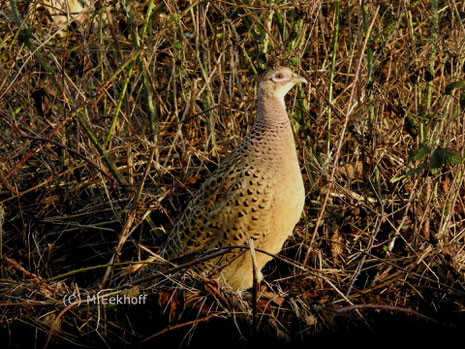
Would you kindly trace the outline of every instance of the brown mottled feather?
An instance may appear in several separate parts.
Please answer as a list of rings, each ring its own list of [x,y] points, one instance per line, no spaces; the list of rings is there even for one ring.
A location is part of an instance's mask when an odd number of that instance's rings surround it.
[[[256,248],[265,250],[271,253],[278,253],[299,219],[303,208],[304,198],[304,188],[296,153],[290,122],[284,104],[284,96],[294,84],[306,80],[295,75],[289,68],[281,67],[266,74],[259,86],[257,119],[252,130],[235,150],[227,156],[201,187],[178,220],[164,245],[162,256],[168,260],[176,259],[209,249],[231,245],[245,245],[252,237]],[[194,270],[207,274],[221,270],[217,275],[236,289],[246,289],[252,286],[252,260],[249,252],[243,254],[227,266],[228,261],[240,252],[237,248],[224,256],[212,259],[195,266]],[[259,270],[272,258],[267,255],[257,252],[257,262]]]

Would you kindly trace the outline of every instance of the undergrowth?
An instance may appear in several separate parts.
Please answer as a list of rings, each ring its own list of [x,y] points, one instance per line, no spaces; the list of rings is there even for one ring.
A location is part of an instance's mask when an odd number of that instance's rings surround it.
[[[427,337],[435,330],[452,332],[465,329],[465,206],[464,202],[465,84],[465,3],[457,0],[409,1],[153,1],[96,1],[83,17],[57,27],[50,13],[40,8],[38,1],[0,1],[0,169],[1,341],[12,346],[23,344],[40,346],[69,345],[124,347],[135,345],[206,345],[202,338],[237,345],[289,342],[297,343],[368,334],[388,335],[420,331]],[[122,272],[157,252],[180,212],[210,172],[250,129],[255,115],[256,85],[262,73],[276,65],[288,65],[311,83],[289,93],[286,104],[292,120],[306,192],[304,215],[282,251],[264,268],[265,279],[257,292],[234,292],[184,268],[146,280]],[[109,304],[109,296],[141,297],[137,305]]]

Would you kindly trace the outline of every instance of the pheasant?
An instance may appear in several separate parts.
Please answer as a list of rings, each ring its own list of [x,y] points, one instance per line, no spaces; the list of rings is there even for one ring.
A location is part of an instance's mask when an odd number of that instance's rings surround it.
[[[291,234],[303,211],[305,191],[296,152],[295,143],[290,121],[285,106],[284,97],[295,84],[308,82],[302,77],[297,75],[288,67],[279,67],[268,72],[260,82],[258,92],[257,117],[250,133],[246,135],[238,147],[223,159],[220,165],[203,184],[176,222],[161,251],[161,257],[172,261],[189,260],[203,251],[230,246],[226,253],[193,265],[194,271],[223,280],[235,290],[244,290],[253,286],[253,262],[249,249],[237,247],[241,245],[247,246],[252,238],[255,248],[274,254],[278,253],[286,240]],[[261,270],[272,256],[256,251],[256,263],[259,282],[263,277]]]

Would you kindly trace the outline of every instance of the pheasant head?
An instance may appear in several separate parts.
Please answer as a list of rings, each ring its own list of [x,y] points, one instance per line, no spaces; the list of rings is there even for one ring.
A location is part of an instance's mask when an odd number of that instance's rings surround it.
[[[307,83],[306,79],[296,74],[290,69],[287,67],[279,67],[275,69],[268,72],[263,78],[259,85],[259,96],[268,97],[276,97],[284,105],[284,97],[295,84],[302,83]]]

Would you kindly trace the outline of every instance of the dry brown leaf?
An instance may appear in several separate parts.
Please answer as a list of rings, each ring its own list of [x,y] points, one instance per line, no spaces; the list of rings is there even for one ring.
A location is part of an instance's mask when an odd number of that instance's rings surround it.
[[[355,180],[363,178],[363,163],[360,161],[355,161],[357,162],[347,164],[340,166],[339,167],[339,172],[343,175],[347,177],[348,179]]]

